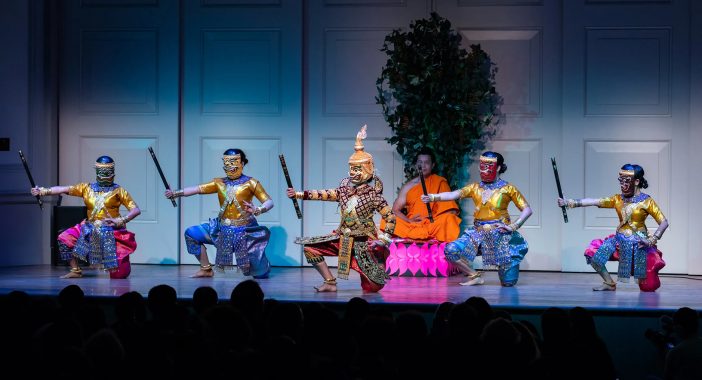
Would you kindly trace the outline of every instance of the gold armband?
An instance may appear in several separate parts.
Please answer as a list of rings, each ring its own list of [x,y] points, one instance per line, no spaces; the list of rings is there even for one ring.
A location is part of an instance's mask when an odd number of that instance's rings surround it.
[[[389,235],[383,232],[380,232],[378,235],[378,240],[382,242],[385,246],[389,246],[390,245],[392,241]]]
[[[295,198],[298,199],[304,199],[304,192],[298,191],[299,192],[295,192]]]
[[[511,231],[517,231],[523,225],[524,221],[520,219],[518,219],[513,223],[508,226],[513,230]]]
[[[47,188],[41,187],[39,189],[39,195],[42,196],[52,195],[52,191],[51,188]]]
[[[185,190],[181,189],[173,192],[173,197],[175,198],[184,196],[184,191]]]
[[[579,199],[568,199],[566,202],[566,206],[569,208],[583,207],[582,206],[582,201]]]

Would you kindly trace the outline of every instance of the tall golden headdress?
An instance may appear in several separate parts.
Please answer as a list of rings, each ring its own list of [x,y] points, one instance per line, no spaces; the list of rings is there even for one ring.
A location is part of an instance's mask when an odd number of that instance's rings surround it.
[[[355,152],[350,156],[348,161],[349,165],[361,165],[364,174],[363,181],[367,180],[373,177],[374,173],[374,166],[373,159],[372,155],[364,151],[363,139],[367,138],[367,125],[364,125],[361,129],[357,134],[354,147]]]

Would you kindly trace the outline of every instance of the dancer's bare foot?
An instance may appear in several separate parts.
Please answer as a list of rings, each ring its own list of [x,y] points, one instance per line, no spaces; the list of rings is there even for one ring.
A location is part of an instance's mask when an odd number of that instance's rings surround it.
[[[616,283],[609,283],[603,282],[603,284],[602,285],[597,287],[593,287],[593,291],[616,291]]]
[[[81,278],[82,276],[82,270],[79,268],[71,268],[71,270],[66,274],[60,277],[60,278],[64,279],[77,278]]]
[[[337,279],[334,278],[330,279],[324,280],[324,283],[318,287],[314,287],[317,292],[335,292],[337,291],[336,280]]]
[[[212,266],[213,265],[209,265],[203,266],[201,265],[199,271],[189,277],[194,278],[203,278],[212,277],[214,276],[214,272]]]
[[[459,283],[459,285],[464,286],[471,286],[480,285],[484,284],[484,279],[481,277],[476,277],[478,278],[474,278],[468,281]]]
[[[484,280],[482,277],[482,273],[480,272],[474,272],[476,273],[466,275],[467,279],[469,280],[464,282],[458,283],[462,286],[471,286],[480,285],[484,284]]]

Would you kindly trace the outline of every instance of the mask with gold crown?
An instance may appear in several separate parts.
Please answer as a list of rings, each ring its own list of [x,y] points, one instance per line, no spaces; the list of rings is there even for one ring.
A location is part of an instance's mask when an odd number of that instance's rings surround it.
[[[96,179],[97,183],[101,186],[106,187],[112,186],[113,184],[115,173],[115,162],[111,157],[107,156],[101,156],[95,161]]]
[[[364,151],[363,139],[367,138],[367,125],[364,125],[357,134],[354,147],[355,151],[349,158],[349,176],[353,185],[358,185],[369,181],[374,175],[374,164],[372,155]]]
[[[230,155],[226,154],[222,156],[223,164],[223,168],[228,178],[233,180],[238,178],[242,176],[243,170],[243,165],[240,154],[234,154]]]

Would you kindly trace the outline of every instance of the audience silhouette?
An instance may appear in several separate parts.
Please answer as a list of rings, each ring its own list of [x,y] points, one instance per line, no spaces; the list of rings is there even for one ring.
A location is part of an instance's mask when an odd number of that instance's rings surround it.
[[[361,297],[352,298],[341,308],[331,308],[320,303],[295,303],[267,299],[256,280],[240,282],[232,291],[228,302],[221,302],[216,290],[207,286],[195,289],[191,302],[179,300],[175,289],[168,285],[157,285],[150,290],[146,299],[138,292],[125,292],[112,303],[90,298],[76,285],[66,286],[56,298],[30,296],[24,292],[14,291],[0,298],[3,313],[0,328],[4,341],[1,357],[30,375],[75,379],[99,377],[111,379],[138,373],[142,376],[228,376],[270,379],[295,378],[328,379],[366,379],[459,377],[501,379],[528,378],[551,379],[616,379],[618,375],[607,345],[598,334],[593,315],[581,306],[570,309],[550,308],[541,313],[540,328],[526,320],[514,320],[508,311],[493,308],[484,298],[474,296],[461,303],[444,302],[436,308],[433,317],[411,310],[393,313],[384,305],[373,305]],[[676,340],[667,351],[663,379],[702,379],[702,340],[699,336],[698,312],[683,306],[672,317]]]

